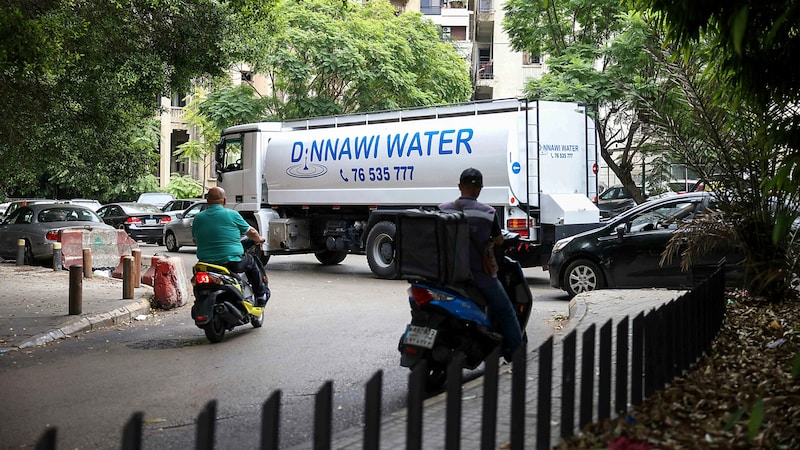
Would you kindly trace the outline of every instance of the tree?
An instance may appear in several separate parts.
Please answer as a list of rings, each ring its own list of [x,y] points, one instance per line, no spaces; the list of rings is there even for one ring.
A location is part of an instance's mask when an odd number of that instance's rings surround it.
[[[0,114],[3,118],[0,127],[0,189],[18,195],[61,195],[65,193],[99,197],[108,193],[119,183],[135,179],[146,173],[155,161],[154,156],[157,146],[141,146],[143,132],[158,112],[158,97],[186,90],[193,77],[205,74],[221,74],[228,63],[221,48],[230,15],[224,5],[212,0],[134,0],[130,1],[58,0],[36,0],[25,2],[5,2],[0,8],[0,95]]]
[[[797,219],[800,212],[800,191],[798,187],[797,147],[791,146],[792,122],[799,116],[797,103],[785,101],[794,88],[785,89],[782,98],[773,99],[747,87],[747,75],[737,75],[730,56],[735,50],[724,45],[728,32],[717,34],[712,25],[689,46],[672,32],[662,33],[667,39],[650,47],[649,51],[664,69],[665,87],[653,104],[650,113],[651,124],[670,146],[670,151],[688,164],[707,181],[711,183],[723,213],[694,222],[686,236],[690,241],[673,242],[670,250],[673,255],[683,250],[684,266],[689,265],[694,257],[714,247],[733,244],[742,249],[745,256],[745,285],[752,294],[780,300],[787,294],[800,273],[800,237]],[[657,15],[661,27],[674,27]]]
[[[546,55],[547,72],[539,79],[531,79],[524,90],[527,96],[540,99],[583,102],[597,106],[596,118],[600,152],[603,159],[639,203],[645,200],[631,174],[637,161],[643,153],[652,152],[661,148],[647,125],[646,115],[642,113],[643,99],[650,98],[658,91],[661,80],[660,69],[645,50],[648,41],[653,39],[650,28],[639,13],[628,12],[623,3],[585,0],[511,0],[505,4],[506,15],[503,25],[510,37],[512,49]]]
[[[450,43],[440,42],[436,26],[416,12],[397,13],[389,3],[383,0],[360,3],[335,0],[305,0],[299,1],[279,0],[273,14],[281,19],[269,25],[274,32],[267,34],[252,27],[237,49],[242,60],[251,63],[254,71],[267,77],[271,88],[269,92],[258,93],[265,117],[278,120],[304,117],[390,109],[469,100],[472,91],[467,65]]]

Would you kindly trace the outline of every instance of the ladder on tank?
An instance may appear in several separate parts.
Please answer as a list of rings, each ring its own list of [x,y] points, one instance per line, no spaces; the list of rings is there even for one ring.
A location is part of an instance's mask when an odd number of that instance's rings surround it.
[[[336,128],[350,126],[372,124],[405,122],[409,121],[453,117],[476,116],[478,115],[520,111],[527,108],[529,100],[514,98],[507,99],[486,100],[427,107],[411,108],[396,110],[318,117],[283,121],[283,127],[287,129],[300,130],[307,130],[325,128]]]

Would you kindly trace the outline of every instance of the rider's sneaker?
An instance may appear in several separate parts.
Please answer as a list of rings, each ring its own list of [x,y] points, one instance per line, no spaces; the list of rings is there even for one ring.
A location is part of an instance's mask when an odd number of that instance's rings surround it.
[[[263,307],[265,306],[267,302],[267,298],[266,294],[262,294],[261,296],[256,297],[255,302],[255,306],[258,307]]]

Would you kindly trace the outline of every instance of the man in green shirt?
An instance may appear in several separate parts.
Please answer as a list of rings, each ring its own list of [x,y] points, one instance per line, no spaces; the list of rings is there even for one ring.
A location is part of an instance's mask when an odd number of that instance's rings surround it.
[[[231,209],[225,208],[226,198],[224,190],[218,186],[210,189],[206,197],[209,204],[208,208],[195,216],[192,226],[192,234],[197,246],[197,256],[200,261],[223,266],[236,273],[245,272],[252,287],[256,300],[256,306],[264,306],[269,298],[269,289],[265,281],[266,277],[262,273],[258,263],[253,256],[244,252],[240,236],[245,235],[258,244],[263,244],[265,240],[256,229],[250,226],[238,212]]]

